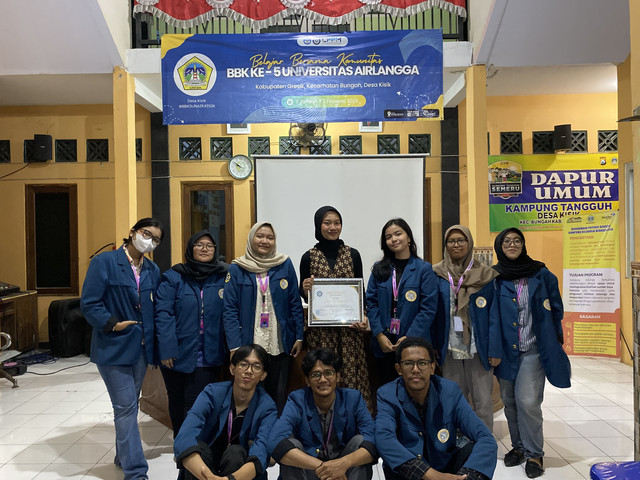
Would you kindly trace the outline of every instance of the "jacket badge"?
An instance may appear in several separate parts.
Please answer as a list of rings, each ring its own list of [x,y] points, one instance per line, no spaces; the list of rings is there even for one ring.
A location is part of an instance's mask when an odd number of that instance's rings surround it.
[[[484,308],[487,304],[487,302],[485,298],[480,296],[480,297],[477,298],[475,302],[477,307],[480,308]]]
[[[231,277],[230,274],[231,273],[227,273],[225,280],[225,283],[228,283],[229,282]]]
[[[412,290],[408,290],[405,294],[406,301],[413,302],[417,299],[417,295],[416,292]]]
[[[288,285],[288,281],[285,279],[281,279],[280,282],[280,286],[282,290],[287,289]]]
[[[447,442],[449,438],[449,432],[446,428],[442,428],[444,429],[439,430],[437,436],[438,440],[443,444]]]
[[[545,299],[543,303],[544,308],[548,310],[549,311],[551,311],[551,308],[549,299]]]
[[[220,288],[218,294],[221,299],[223,298],[223,294],[224,288]]]

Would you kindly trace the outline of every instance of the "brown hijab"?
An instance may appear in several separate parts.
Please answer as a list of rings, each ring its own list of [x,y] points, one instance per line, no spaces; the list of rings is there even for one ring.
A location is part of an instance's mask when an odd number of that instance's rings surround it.
[[[445,248],[444,249],[444,260],[433,266],[434,273],[448,282],[450,274],[456,288],[462,275],[463,279],[457,298],[458,315],[463,319],[463,343],[468,346],[471,336],[471,322],[468,311],[468,307],[470,295],[478,291],[488,283],[498,276],[494,269],[474,261],[471,268],[464,273],[473,259],[473,250],[474,242],[470,231],[467,227],[460,225],[453,225],[446,230],[444,237]],[[446,247],[446,243],[449,237],[454,231],[459,231],[465,236],[468,242],[468,251],[465,257],[458,262],[454,262],[451,258]]]

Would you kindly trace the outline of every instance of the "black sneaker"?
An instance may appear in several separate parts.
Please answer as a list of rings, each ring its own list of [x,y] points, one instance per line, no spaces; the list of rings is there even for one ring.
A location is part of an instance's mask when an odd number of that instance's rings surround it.
[[[524,460],[524,452],[519,451],[512,448],[504,457],[504,465],[507,467],[512,467],[521,464]]]
[[[528,478],[536,478],[544,474],[543,461],[542,457],[538,460],[540,460],[540,464],[539,464],[531,459],[528,459],[525,466],[525,472]]]

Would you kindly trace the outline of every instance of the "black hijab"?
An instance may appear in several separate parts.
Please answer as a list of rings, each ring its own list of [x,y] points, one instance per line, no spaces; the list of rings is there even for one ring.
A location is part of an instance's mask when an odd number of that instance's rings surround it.
[[[513,227],[506,229],[499,233],[494,242],[494,249],[497,255],[498,263],[493,268],[500,274],[500,278],[507,280],[513,280],[532,276],[546,265],[542,262],[533,260],[527,253],[524,235],[519,229]],[[505,236],[511,232],[516,232],[522,239],[522,251],[518,258],[514,260],[509,259],[504,252],[502,248],[502,243]]]
[[[208,231],[204,230],[195,234],[188,240],[185,252],[186,262],[174,265],[172,269],[183,275],[200,282],[205,280],[210,276],[214,274],[225,275],[229,266],[218,259],[218,250],[217,245],[211,234]],[[193,250],[195,243],[203,237],[207,237],[211,240],[215,247],[213,259],[209,262],[200,262],[195,259],[193,255]]]
[[[338,248],[345,243],[340,239],[334,240],[328,240],[323,237],[321,227],[325,215],[330,212],[335,212],[338,216],[342,224],[342,218],[340,213],[334,207],[328,206],[323,206],[317,210],[314,216],[315,232],[315,237],[319,242],[314,246],[327,256],[337,257]]]

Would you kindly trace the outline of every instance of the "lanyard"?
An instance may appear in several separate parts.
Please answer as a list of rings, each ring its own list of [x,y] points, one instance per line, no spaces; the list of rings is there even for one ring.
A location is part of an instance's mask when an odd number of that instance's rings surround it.
[[[463,273],[460,278],[457,285],[457,289],[454,285],[454,283],[452,275],[448,272],[448,276],[450,285],[453,291],[454,291],[454,295],[457,297],[459,291],[462,285],[464,276],[472,267],[474,263],[472,259],[468,266]]]
[[[392,315],[393,319],[397,319],[397,303],[399,291],[399,285],[397,284],[396,275],[396,271],[395,266],[392,271],[392,287],[393,295],[392,310],[393,314]]]
[[[392,287],[394,299],[397,302],[399,291],[399,285],[397,284],[396,275],[396,271],[395,266],[392,271]]]
[[[137,287],[138,295],[140,292],[140,273],[139,275],[136,268],[132,263],[131,266],[135,279]]]
[[[203,289],[200,289],[201,308],[200,323],[200,332],[203,333],[204,329],[204,321],[203,323],[204,317],[204,306],[203,293]]]
[[[256,274],[262,296],[262,302],[263,308],[266,304],[266,295],[267,289],[269,285],[269,275],[267,274],[264,281],[263,281],[262,277],[258,274]]]
[[[334,415],[335,411],[333,411],[331,417],[330,423],[327,434],[326,440],[322,443],[325,454],[325,456],[328,456],[328,448],[331,436],[333,424]]]
[[[138,298],[140,298],[140,275],[137,270],[137,269],[133,263],[133,260],[129,254],[125,245],[123,248],[128,259],[133,272],[136,283],[137,288]],[[141,258],[141,264],[144,260],[144,258]],[[140,307],[140,303],[139,301],[139,305]]]
[[[233,409],[230,409],[228,415],[228,425],[227,429],[228,433],[228,445],[232,444],[231,443],[232,437],[231,438],[232,433],[233,419]]]
[[[518,281],[516,293],[517,300],[518,306],[520,302],[520,298],[524,287],[524,279],[519,279]]]

